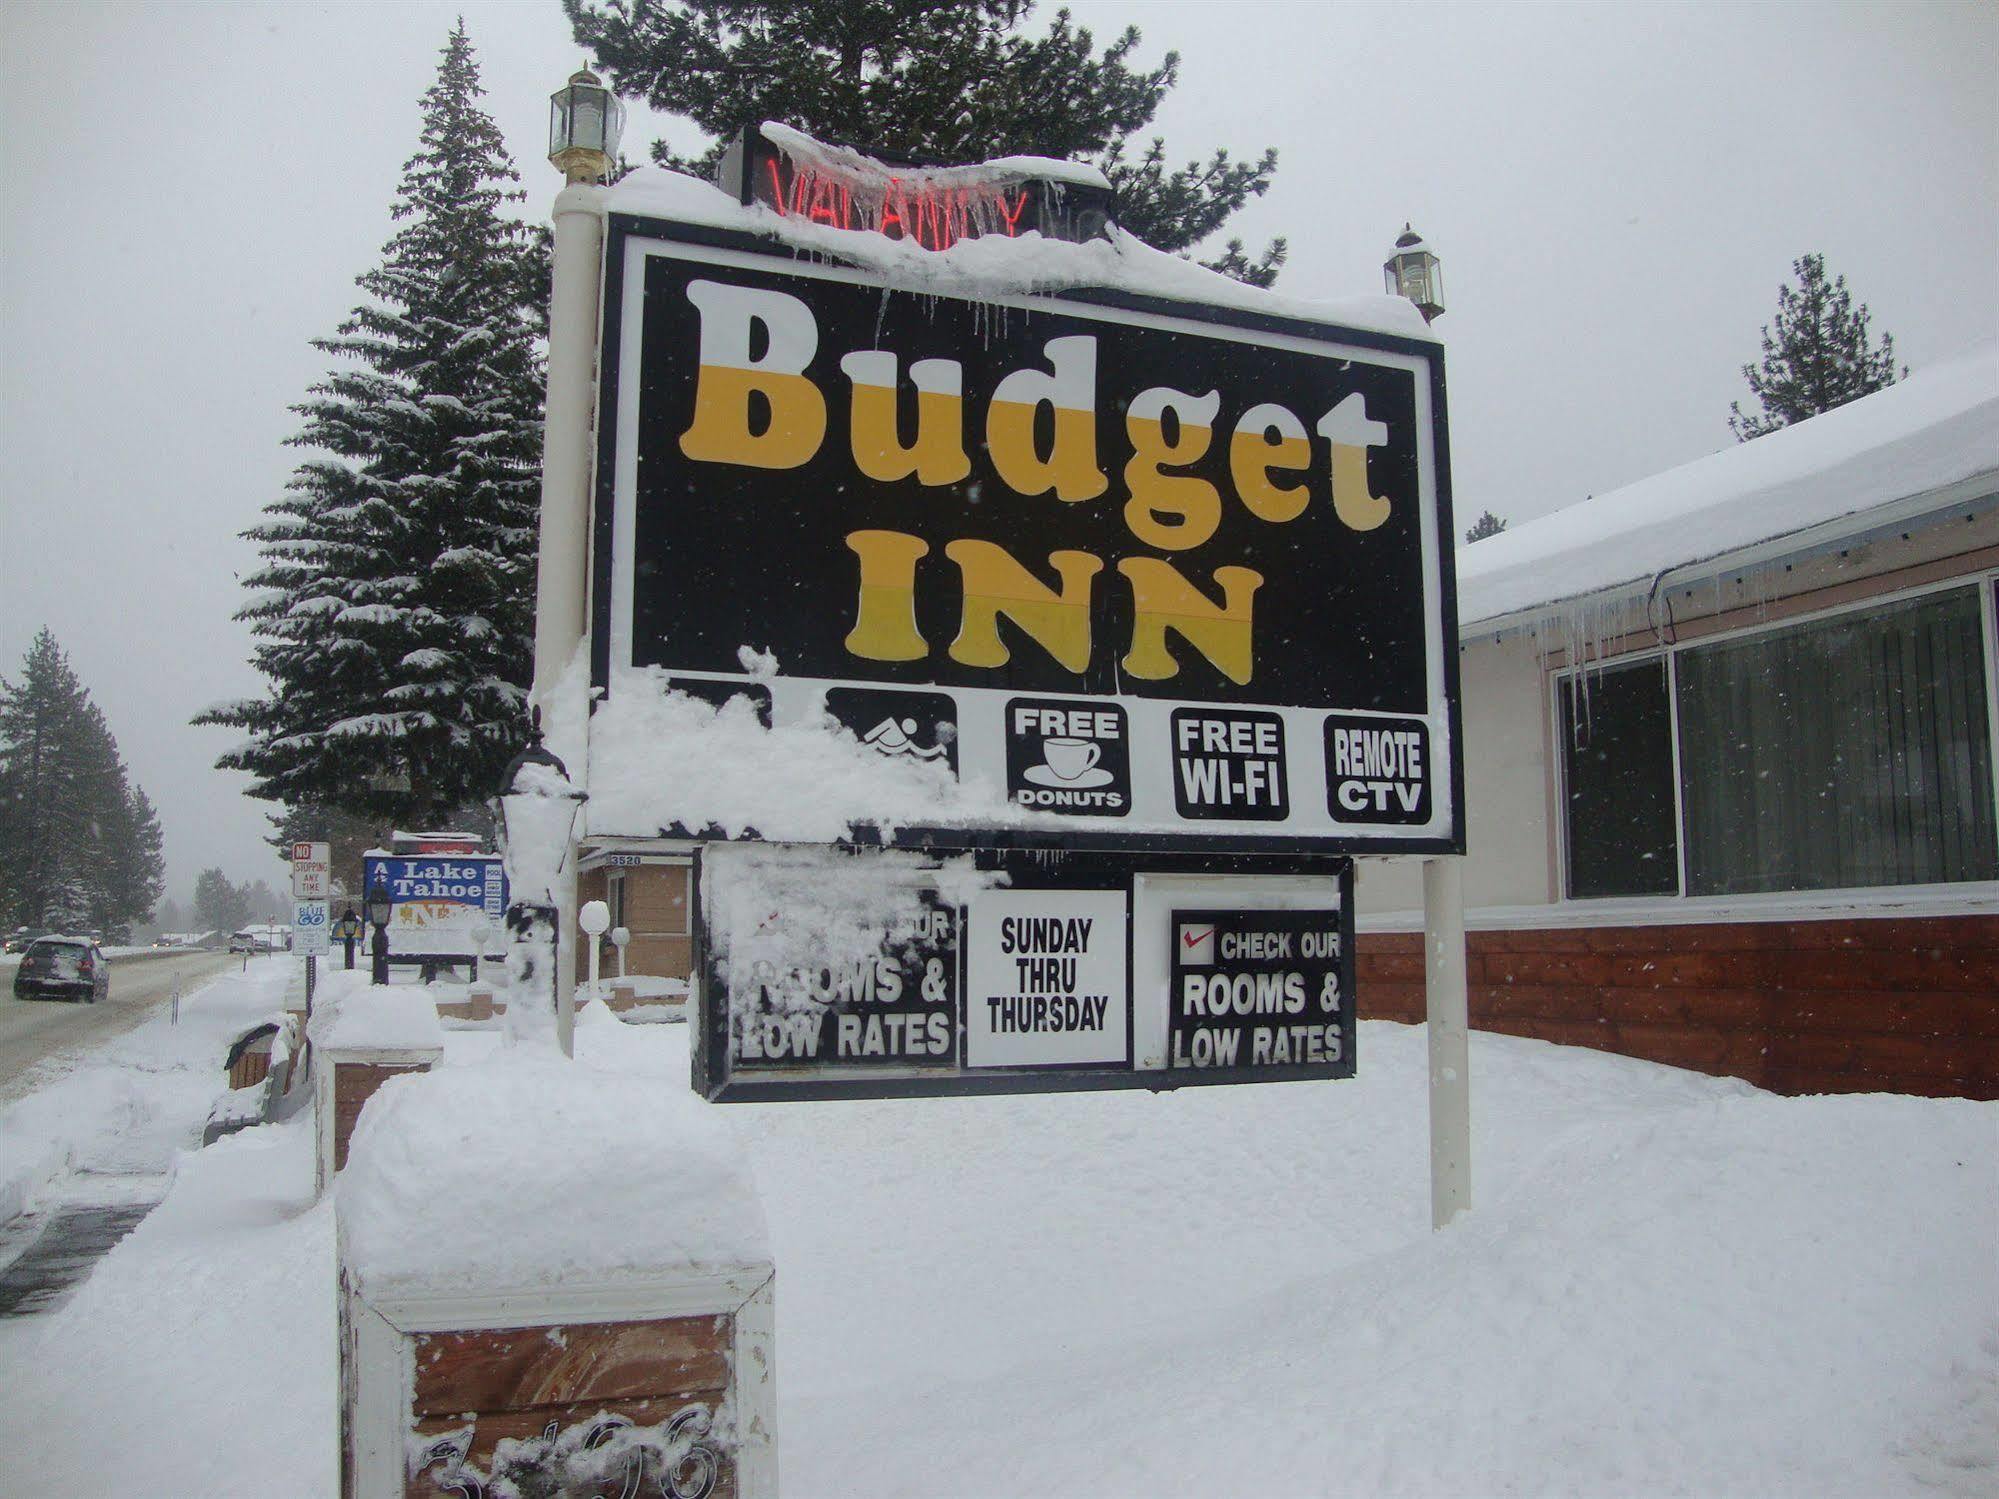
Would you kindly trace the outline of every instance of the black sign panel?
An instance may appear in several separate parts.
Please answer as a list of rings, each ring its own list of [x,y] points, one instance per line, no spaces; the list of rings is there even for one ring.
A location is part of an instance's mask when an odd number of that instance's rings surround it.
[[[1237,911],[1177,910],[1173,913],[1169,1066],[1176,1068],[1286,1072],[1305,1067],[1326,1076],[1350,1077],[1354,1070],[1355,1018],[1352,990],[1350,908],[1320,911]]]
[[[862,952],[846,944],[840,950],[800,953],[794,944],[784,944],[777,958],[750,957],[732,985],[737,996],[729,1026],[735,1067],[744,1071],[786,1066],[898,1068],[956,1066],[959,1004],[959,913],[929,891],[915,892],[922,913]],[[755,943],[745,943],[745,954],[755,953]]]
[[[1282,820],[1289,813],[1283,719],[1277,714],[1215,709],[1175,709],[1171,720],[1175,802],[1181,816],[1192,819]]]
[[[1431,816],[1429,734],[1423,721],[1335,714],[1328,717],[1324,728],[1328,805],[1332,816],[1350,822],[1398,825],[1427,823]]]
[[[1015,804],[1065,815],[1124,816],[1131,804],[1129,737],[1125,710],[1113,703],[1022,698],[1007,702],[1005,723],[1008,796]]]
[[[877,754],[950,763],[972,808],[997,787],[1020,817],[932,812],[932,826],[886,815],[881,838],[900,848],[1010,846],[1433,852],[1460,849],[1451,569],[1440,355],[1423,340],[1110,292],[974,297],[886,286],[881,275],[768,249],[747,236],[614,217],[606,276],[623,300],[607,308],[602,464],[593,674],[606,695],[693,679],[750,681],[771,692],[774,728],[832,716]],[[1420,784],[1387,793],[1421,809],[1355,815],[1323,759],[1327,714],[1408,720],[1426,732]],[[1052,711],[1119,714],[1116,735],[1018,729],[1010,714],[1024,700]]]
[[[1425,594],[1417,485],[1416,380],[1408,371],[1086,318],[1052,306],[1009,310],[1002,329],[986,303],[891,294],[873,286],[658,257],[647,260],[643,329],[647,398],[639,414],[634,568],[647,585],[633,597],[633,664],[734,673],[746,641],[771,649],[792,676],[1417,712],[1426,708]],[[961,397],[933,393],[931,431],[923,432],[916,367],[931,360],[957,365]],[[1194,609],[1209,614],[1189,636],[1177,627]],[[1151,392],[1150,416],[1131,416],[1135,399]]]
[[[943,762],[956,773],[958,728],[955,701],[947,694],[834,687],[826,693],[826,711],[831,718],[853,732],[862,743],[885,758],[922,762]]]

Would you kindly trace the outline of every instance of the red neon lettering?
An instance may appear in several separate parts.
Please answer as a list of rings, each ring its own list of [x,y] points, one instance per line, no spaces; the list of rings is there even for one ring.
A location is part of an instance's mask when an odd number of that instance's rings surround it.
[[[999,207],[1007,227],[1008,237],[1017,237],[1018,233],[1017,223],[1029,196],[1028,188],[1022,187],[1018,198],[1010,214],[1007,209],[1004,191],[999,196]]]
[[[837,215],[833,205],[833,186],[822,179],[815,179],[808,216],[813,222],[837,223]]]
[[[884,209],[879,231],[886,236],[892,223],[897,227],[900,237],[907,237],[908,228],[902,213],[898,211],[898,204],[902,202],[899,180],[892,178],[884,196]]]
[[[848,184],[843,182],[840,187],[840,228],[849,229],[853,228],[851,208],[851,193]]]
[[[785,198],[779,164],[775,158],[770,158],[767,163],[773,182],[773,206],[780,212],[784,212]]]

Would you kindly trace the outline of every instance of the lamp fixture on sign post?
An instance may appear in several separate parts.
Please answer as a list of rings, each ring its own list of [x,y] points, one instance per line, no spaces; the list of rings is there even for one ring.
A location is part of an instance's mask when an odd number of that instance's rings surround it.
[[[573,1055],[573,990],[559,982],[558,964],[562,925],[560,887],[570,862],[576,821],[588,793],[575,789],[561,760],[542,744],[537,715],[530,743],[505,770],[497,800],[511,900],[506,917],[509,945],[510,1025],[535,1025],[541,1016],[553,1014],[557,1041],[565,1055]]]
[[[386,985],[389,981],[389,949],[386,929],[392,914],[392,902],[388,886],[379,879],[367,893],[364,903],[368,922],[374,929],[371,947],[372,963],[371,982],[376,985]]]
[[[549,160],[572,184],[594,182],[607,176],[614,162],[624,121],[624,105],[586,66],[571,76],[566,86],[550,96]]]
[[[1388,294],[1402,296],[1413,302],[1429,324],[1445,310],[1441,282],[1440,263],[1419,234],[1405,220],[1405,229],[1396,241],[1395,253],[1384,263],[1385,290]]]

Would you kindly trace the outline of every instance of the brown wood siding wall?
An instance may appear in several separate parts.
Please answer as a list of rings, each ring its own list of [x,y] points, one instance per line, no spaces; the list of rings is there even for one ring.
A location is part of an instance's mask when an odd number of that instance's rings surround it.
[[[1732,1075],[1783,1094],[1876,1091],[1999,1099],[1999,916],[1958,917],[1480,931],[1466,934],[1470,1015],[1475,1028],[1607,1050],[1718,1075]],[[1373,933],[1357,937],[1356,997],[1362,1017],[1414,1022],[1424,1019],[1422,939],[1420,933]]]
[[[388,1078],[399,1074],[428,1071],[428,1064],[406,1065],[389,1065],[343,1062],[334,1065],[332,1084],[333,1104],[333,1153],[335,1171],[344,1169],[350,1139],[364,1104]]]
[[[692,1404],[719,1411],[730,1386],[734,1318],[723,1315],[629,1322],[419,1334],[412,1337],[415,1371],[410,1430],[418,1438],[445,1438],[473,1426],[467,1457],[472,1468],[489,1472],[501,1438],[538,1438],[552,1425],[559,1431],[608,1412],[647,1426],[669,1420]],[[406,1492],[411,1497],[453,1492],[435,1466],[410,1478]],[[729,1499],[736,1489],[733,1462],[724,1450],[714,1496]]]

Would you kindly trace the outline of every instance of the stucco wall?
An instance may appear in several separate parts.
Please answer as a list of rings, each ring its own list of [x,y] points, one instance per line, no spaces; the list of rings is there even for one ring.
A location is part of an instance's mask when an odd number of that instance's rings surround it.
[[[1475,641],[1463,647],[1460,659],[1468,845],[1464,893],[1468,907],[1539,904],[1555,897],[1550,833],[1550,784],[1546,692],[1535,639],[1514,637],[1501,642]],[[1422,904],[1420,860],[1362,860],[1358,874],[1358,909],[1361,914],[1418,910]]]

